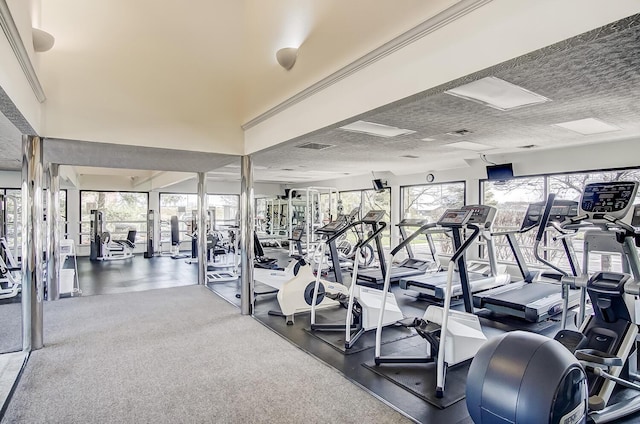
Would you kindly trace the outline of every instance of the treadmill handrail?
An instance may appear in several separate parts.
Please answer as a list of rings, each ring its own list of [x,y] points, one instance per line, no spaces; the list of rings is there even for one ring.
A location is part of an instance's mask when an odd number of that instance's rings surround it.
[[[387,226],[386,222],[382,221],[378,223],[379,227],[374,231],[365,239],[362,240],[357,243],[356,243],[354,251],[368,244],[376,238],[385,230]]]
[[[525,233],[537,227],[537,225],[532,225],[527,227],[511,230],[507,230],[492,232],[491,233],[492,236],[506,236],[512,234],[520,234]]]
[[[466,227],[472,229],[473,233],[468,237],[460,247],[452,256],[448,262],[455,262],[460,258],[479,235],[481,230],[479,226],[475,224],[465,224]]]
[[[366,224],[371,225],[368,223],[363,222],[365,221],[353,221],[353,222],[346,225],[335,233],[329,237],[325,240],[325,243],[329,244],[345,233],[350,229],[358,225]],[[383,221],[378,222],[378,224],[384,223],[383,222]],[[322,231],[318,233],[322,234]]]
[[[399,244],[391,251],[391,255],[394,256],[407,245],[414,240],[419,236],[423,234],[428,230],[437,226],[437,223],[429,223],[422,226]]]

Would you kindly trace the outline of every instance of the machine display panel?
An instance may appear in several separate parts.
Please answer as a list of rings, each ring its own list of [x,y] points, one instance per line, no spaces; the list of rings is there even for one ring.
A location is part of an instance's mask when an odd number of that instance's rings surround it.
[[[466,209],[447,209],[439,220],[437,225],[444,226],[459,226],[464,225],[468,221],[472,214],[472,210]]]
[[[601,213],[605,213],[616,218],[622,218],[626,215],[634,200],[638,185],[638,182],[603,182],[588,184],[585,188],[581,199],[580,206],[581,212],[586,213],[591,215]]]
[[[296,241],[301,241],[303,233],[304,232],[302,228],[296,228],[292,230],[292,233],[291,240]]]
[[[578,215],[578,203],[574,201],[555,199],[550,212],[549,222],[561,222],[567,219]],[[521,226],[521,230],[529,227],[537,225],[544,211],[545,202],[537,202],[529,205]]]
[[[317,229],[316,232],[321,233],[327,234],[328,233],[334,233],[345,227],[348,224],[343,220],[336,220],[329,223],[324,226]]]
[[[385,216],[386,212],[383,210],[371,210],[363,217],[362,221],[368,224],[375,223],[377,223],[383,220]]]
[[[469,219],[468,223],[473,224],[482,225],[491,224],[495,217],[496,213],[496,209],[493,207],[485,205],[469,205],[464,207],[461,209],[471,211],[471,215]]]

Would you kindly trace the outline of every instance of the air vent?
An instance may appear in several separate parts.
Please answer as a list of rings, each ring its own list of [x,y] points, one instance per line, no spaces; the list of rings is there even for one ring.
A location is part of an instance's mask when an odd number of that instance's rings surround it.
[[[419,156],[411,155],[402,155],[404,156],[400,156],[404,158],[417,159],[419,158]]]
[[[531,144],[527,145],[519,146],[519,148],[524,149],[531,149],[539,146],[536,145],[534,144]]]
[[[296,146],[298,148],[316,150],[322,150],[330,148],[336,146],[334,145],[325,144],[317,143],[308,143]]]
[[[465,129],[461,129],[459,130],[458,130],[446,133],[448,135],[460,137],[468,135],[472,133],[472,131]]]

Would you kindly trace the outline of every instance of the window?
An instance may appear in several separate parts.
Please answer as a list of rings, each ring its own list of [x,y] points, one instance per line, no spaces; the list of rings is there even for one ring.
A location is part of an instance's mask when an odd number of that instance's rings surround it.
[[[501,181],[482,181],[482,204],[493,206],[498,209],[493,225],[493,231],[501,231],[519,229],[529,204],[535,202],[544,201],[546,197],[545,184],[545,177],[527,177]],[[517,236],[524,256],[527,263],[535,263],[533,252],[533,245],[535,237],[535,232],[531,231],[522,235]],[[513,254],[504,236],[494,238],[494,243],[497,260],[515,262]]]
[[[437,222],[446,209],[462,207],[465,203],[465,182],[448,183],[410,186],[401,187],[402,218],[408,218],[421,219],[427,218],[429,222]],[[452,253],[452,245],[450,239],[443,234],[434,234],[433,238],[438,253]],[[426,240],[422,237],[420,237],[411,244],[415,253],[429,254]]]
[[[226,195],[210,194],[208,197],[208,210],[214,212],[209,215],[214,221],[212,224],[212,228],[219,230],[220,229],[239,225],[239,195]]]
[[[338,192],[338,198],[342,205],[343,209],[343,213],[348,214],[354,208],[361,207],[361,217],[371,210],[384,210],[386,213],[385,221],[388,226],[382,234],[382,243],[384,247],[390,248],[390,231],[389,224],[391,219],[390,194],[390,188],[386,188],[381,192],[376,192],[374,189]]]
[[[22,217],[22,198],[21,189],[0,189],[0,194],[4,195],[5,226],[6,232],[4,236],[15,257],[20,257],[22,238],[21,240],[22,227],[21,223]],[[66,222],[67,212],[66,198],[67,190],[60,190],[59,193],[61,219]],[[44,208],[44,212],[46,215],[46,189],[43,194]],[[65,234],[67,228],[63,227]]]
[[[582,192],[587,183],[605,181],[640,181],[640,168],[622,169],[567,173],[517,178],[505,181],[481,181],[481,190],[483,203],[497,207],[498,211],[493,227],[494,231],[513,229],[519,228],[529,203],[546,200],[547,193],[555,193],[558,199],[579,201]],[[568,262],[560,242],[553,242],[550,237],[546,237],[543,246],[543,254],[553,263],[567,270],[569,269]],[[525,234],[517,236],[526,262],[530,264],[538,264],[533,255],[533,248],[535,236],[535,231],[531,231]],[[497,259],[514,262],[515,260],[505,238],[495,239]],[[572,240],[579,264],[582,265],[583,245],[583,236],[579,235]],[[602,264],[613,261],[612,266],[619,270],[619,259],[604,256]],[[599,269],[600,264],[592,263],[589,269]],[[599,257],[592,255],[592,262],[601,261]],[[634,203],[640,203],[640,197],[636,196]]]
[[[148,193],[136,192],[80,191],[80,199],[81,235],[80,244],[88,244],[90,239],[90,218],[91,211],[96,209],[103,212],[104,226],[102,230],[110,232],[113,239],[126,239],[129,229],[137,230],[136,239],[137,244],[146,242],[147,213],[148,209]]]
[[[198,199],[197,194],[173,193],[160,193],[160,211],[161,237],[162,242],[170,242],[171,237],[170,222],[171,216],[177,216],[179,225],[179,230],[181,234],[180,239],[185,241],[186,234],[192,233],[192,221],[197,219],[197,215]],[[207,198],[208,209],[209,213],[207,219],[213,221],[213,229],[220,230],[230,226],[237,225],[239,209],[239,195],[227,195],[209,194]]]

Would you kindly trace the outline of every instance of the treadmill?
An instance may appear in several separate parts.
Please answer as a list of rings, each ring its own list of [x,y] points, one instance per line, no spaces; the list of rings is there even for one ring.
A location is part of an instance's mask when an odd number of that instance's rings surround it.
[[[486,241],[487,253],[489,261],[488,265],[481,263],[467,264],[466,268],[469,290],[472,294],[482,291],[506,285],[510,282],[510,276],[506,271],[506,266],[498,267],[495,252],[492,235],[490,229],[496,215],[496,208],[484,205],[469,205],[460,209],[473,211],[468,223],[476,225],[481,228],[480,237]],[[439,272],[431,274],[402,278],[399,284],[402,289],[408,289],[418,292],[419,296],[440,302],[444,300],[447,281],[447,272]],[[460,272],[456,272],[453,276],[451,291],[451,297],[459,297],[463,295],[463,289]],[[462,243],[461,237],[454,237],[454,250],[458,250]],[[472,313],[473,309],[466,311]]]
[[[407,277],[422,275],[431,270],[440,270],[439,262],[437,258],[435,246],[431,234],[425,230],[436,225],[434,224],[428,225],[428,219],[403,219],[398,225],[401,235],[403,247],[407,250],[408,257],[403,261],[397,265],[391,267],[390,282],[396,282]],[[383,252],[378,252],[378,256],[381,266],[377,268],[362,269],[358,271],[358,284],[369,286],[378,287],[383,286],[385,271],[384,256]],[[424,234],[427,240],[432,258],[432,260],[426,260],[415,258],[410,243],[412,241],[420,234]],[[411,235],[407,235],[407,228],[416,228]]]
[[[530,203],[520,229],[512,231],[496,232],[493,236],[505,236],[512,250],[524,280],[478,293],[473,296],[474,307],[484,308],[493,312],[523,319],[529,322],[540,322],[560,313],[564,313],[580,303],[580,290],[568,290],[567,308],[563,307],[563,299],[561,278],[568,274],[539,257],[538,248],[548,226],[555,222],[559,223],[578,215],[578,205],[576,201],[555,200],[555,194],[550,194],[547,202]],[[532,272],[528,268],[516,238],[516,234],[524,234],[538,227],[534,250],[536,258],[547,265],[554,267],[559,272]],[[562,237],[563,247],[568,258],[572,274],[576,276],[580,273],[574,251],[569,237]]]

